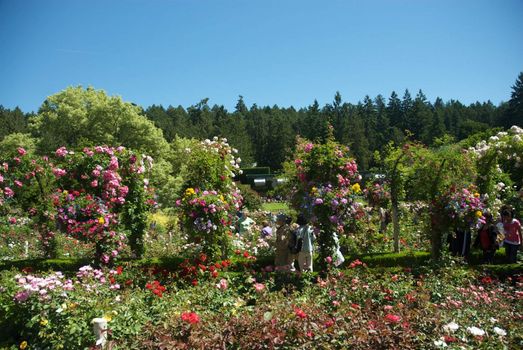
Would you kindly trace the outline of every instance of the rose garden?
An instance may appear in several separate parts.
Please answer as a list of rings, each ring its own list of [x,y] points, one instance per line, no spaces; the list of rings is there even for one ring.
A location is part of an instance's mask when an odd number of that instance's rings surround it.
[[[380,156],[378,168],[371,174],[361,174],[350,148],[337,142],[330,126],[324,138],[315,140],[298,139],[279,176],[285,181],[270,194],[283,198],[282,209],[293,221],[299,213],[305,217],[315,232],[312,273],[275,269],[275,235],[261,236],[262,220],[274,225],[274,211],[253,191],[238,181],[242,166],[238,151],[224,138],[201,140],[180,138],[151,146],[147,140],[85,137],[68,143],[35,145],[22,137],[5,143],[0,158],[0,346],[7,349],[263,349],[430,349],[435,348],[514,349],[523,347],[522,262],[507,263],[504,245],[498,248],[488,264],[470,241],[490,215],[496,224],[504,204],[513,207],[516,218],[522,218],[523,129],[516,126],[482,139],[430,148],[413,141],[388,145]],[[43,124],[52,122],[53,105],[66,104],[68,91],[53,96],[33,125],[45,139]],[[256,222],[240,235],[237,212],[246,212]],[[461,231],[469,240],[470,252],[449,248]],[[114,108],[134,110],[134,105],[112,100]],[[337,252],[343,255],[344,263],[335,265]]]

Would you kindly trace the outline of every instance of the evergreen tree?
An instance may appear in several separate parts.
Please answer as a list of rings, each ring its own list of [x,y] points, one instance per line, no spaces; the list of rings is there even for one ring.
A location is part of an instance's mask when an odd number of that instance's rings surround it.
[[[195,105],[189,107],[187,111],[189,116],[191,132],[190,131],[191,136],[200,139],[212,138],[214,130],[213,127],[213,122],[212,113],[208,104],[208,98],[205,98]]]
[[[401,144],[405,138],[404,131],[401,124],[403,112],[402,111],[402,105],[401,101],[395,91],[393,91],[389,99],[386,109],[387,115],[389,119],[391,127],[390,132],[390,140],[397,144]]]
[[[403,99],[401,103],[401,118],[399,123],[398,124],[401,130],[408,130],[412,131],[412,124],[411,126],[412,118],[412,114],[413,102],[411,96],[411,95],[408,89],[406,89],[404,93]]]
[[[13,133],[24,133],[28,132],[28,119],[26,115],[22,111],[18,106],[13,110],[6,109],[0,104],[0,141],[6,136]]]
[[[173,121],[167,113],[163,106],[152,105],[146,109],[145,113],[148,119],[150,119],[155,125],[157,127],[161,129],[166,140],[170,142],[175,138],[176,132]]]
[[[378,128],[377,113],[376,109],[372,100],[367,94],[361,106],[360,114],[363,118],[365,130],[365,137],[367,140],[370,153],[371,153],[378,148],[378,143],[377,130]]]
[[[364,109],[360,102],[356,107],[352,106],[348,104],[344,104],[344,108],[348,116],[349,123],[348,132],[347,131],[348,140],[345,144],[349,145],[353,154],[357,160],[358,164],[362,170],[368,169],[371,154],[369,150],[369,146],[368,141],[365,135],[365,127],[363,119],[360,113],[360,111]]]
[[[182,106],[174,107],[170,105],[167,109],[166,112],[172,122],[173,128],[173,132],[170,132],[170,135],[174,134],[180,137],[189,137],[191,136],[189,116],[186,110]]]
[[[384,97],[382,95],[378,95],[374,101],[377,115],[376,138],[377,149],[381,151],[387,145],[390,138],[390,123],[388,115]]]
[[[512,87],[511,98],[508,103],[508,109],[502,120],[502,126],[509,127],[515,125],[523,126],[523,71],[518,76],[518,77],[515,83]]]
[[[428,131],[428,141],[431,145],[436,138],[442,137],[445,133],[445,126],[444,122],[445,114],[444,108],[445,108],[444,104],[441,98],[438,97],[434,104],[434,112],[431,125]]]
[[[432,124],[432,119],[433,119],[431,107],[421,89],[420,89],[415,99],[413,104],[410,118],[411,122],[410,124],[411,126],[410,130],[413,132],[415,138],[426,144],[429,144],[431,140],[430,136],[430,128]]]

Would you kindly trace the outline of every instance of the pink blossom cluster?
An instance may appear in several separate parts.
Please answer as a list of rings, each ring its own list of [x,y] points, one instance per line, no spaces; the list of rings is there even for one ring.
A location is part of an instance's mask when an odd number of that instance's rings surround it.
[[[121,286],[115,281],[115,276],[121,273],[116,270],[109,270],[107,273],[100,269],[95,269],[89,265],[87,265],[80,268],[76,275],[79,281],[86,290],[91,291],[95,291],[101,285],[109,284],[109,289],[114,290],[118,290]]]
[[[30,298],[33,294],[38,296],[41,300],[49,299],[49,293],[55,290],[65,291],[69,291],[74,289],[72,280],[66,279],[61,272],[55,272],[46,277],[38,277],[31,275],[23,276],[19,275],[15,276],[17,283],[21,290],[14,295],[14,300],[18,302],[24,302]]]

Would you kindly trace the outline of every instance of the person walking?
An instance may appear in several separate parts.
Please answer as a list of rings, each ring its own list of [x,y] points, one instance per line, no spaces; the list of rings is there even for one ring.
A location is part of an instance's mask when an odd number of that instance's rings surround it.
[[[503,243],[505,248],[506,256],[508,263],[517,263],[517,254],[518,250],[521,245],[523,239],[522,232],[521,224],[518,220],[514,218],[514,210],[508,206],[503,207],[501,212],[501,216],[503,227],[505,233],[505,237]]]
[[[282,270],[287,269],[290,252],[288,247],[290,236],[291,238],[290,218],[282,213],[277,215],[276,220],[276,228],[275,255],[275,266],[276,270]]]
[[[304,216],[300,214],[297,219],[297,223],[299,226],[297,233],[298,247],[302,246],[298,254],[298,260],[300,271],[305,272],[313,272],[313,261],[312,257],[313,249],[313,245],[315,238],[313,229],[307,222]]]

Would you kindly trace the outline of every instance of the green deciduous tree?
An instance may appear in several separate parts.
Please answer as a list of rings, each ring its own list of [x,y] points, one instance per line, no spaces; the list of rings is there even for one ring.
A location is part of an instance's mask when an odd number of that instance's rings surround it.
[[[49,153],[63,146],[75,148],[94,145],[123,146],[152,155],[156,158],[160,157],[168,149],[168,145],[162,135],[162,131],[144,116],[141,108],[124,101],[119,96],[109,96],[103,91],[90,87],[86,89],[79,86],[68,88],[50,97],[43,103],[35,117],[31,119],[30,125],[33,135],[39,139],[38,150],[42,153]]]

